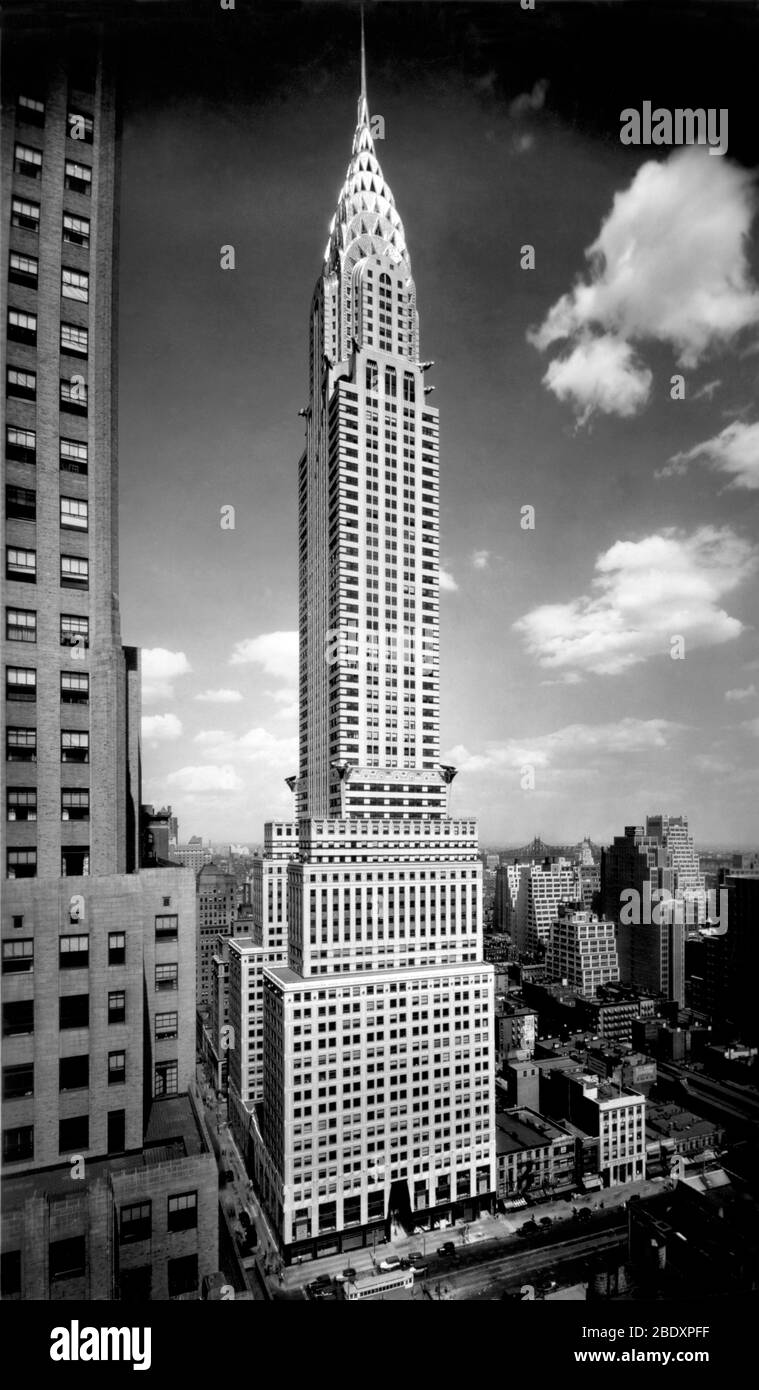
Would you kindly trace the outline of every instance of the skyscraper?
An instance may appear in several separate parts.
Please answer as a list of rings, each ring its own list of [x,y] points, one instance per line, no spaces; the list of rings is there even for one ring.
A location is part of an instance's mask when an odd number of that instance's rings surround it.
[[[121,644],[118,602],[115,353],[118,176],[116,101],[108,41],[71,20],[71,31],[53,27],[50,39],[12,31],[5,44],[2,225],[7,239],[7,317],[0,347],[6,392],[4,508],[6,604],[3,632],[6,850],[2,921],[3,1136],[3,1297],[46,1298],[165,1298],[193,1293],[217,1265],[216,1168],[204,1128],[189,1096],[195,1069],[195,893],[190,870],[140,867],[139,653]]]
[[[332,223],[310,313],[310,383],[305,450],[299,466],[300,621],[300,774],[296,786],[297,850],[288,867],[288,964],[263,970],[263,1097],[256,1148],[256,1176],[286,1258],[359,1246],[377,1234],[427,1223],[432,1213],[475,1212],[494,1194],[493,968],[482,961],[481,876],[476,822],[450,819],[447,800],[455,769],[440,766],[438,682],[438,412],[427,403],[415,290],[404,229],[377,157],[368,109],[362,43],[362,80],[351,160]]]
[[[600,986],[620,980],[614,922],[600,918],[590,911],[577,911],[559,904],[557,917],[552,927],[546,957],[546,965],[550,980],[564,980],[583,995],[595,996]]]

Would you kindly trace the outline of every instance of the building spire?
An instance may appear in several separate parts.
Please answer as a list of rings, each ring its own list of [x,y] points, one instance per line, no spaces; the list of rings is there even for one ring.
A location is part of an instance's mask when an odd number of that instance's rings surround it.
[[[365,30],[364,21],[364,6],[362,0],[360,11],[361,29],[360,52],[361,82],[358,106],[358,126],[369,124],[366,76]]]

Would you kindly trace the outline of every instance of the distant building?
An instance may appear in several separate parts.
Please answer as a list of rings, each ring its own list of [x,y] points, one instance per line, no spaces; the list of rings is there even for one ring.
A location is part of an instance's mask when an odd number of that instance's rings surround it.
[[[564,981],[583,995],[593,996],[601,986],[619,980],[619,970],[614,923],[587,911],[579,911],[560,904],[551,930],[546,957],[546,968],[551,979]]]
[[[645,1129],[646,1099],[638,1092],[622,1089],[570,1065],[562,1065],[565,1059],[557,1059],[556,1064],[540,1063],[541,1071],[551,1067],[548,1113],[559,1118],[565,1117],[592,1139],[597,1146],[597,1171],[606,1187],[640,1180],[646,1173]]]
[[[237,885],[235,876],[210,862],[199,871],[196,879],[197,913],[196,1000],[198,1006],[209,1006],[211,998],[211,962],[217,934],[230,935],[236,916]]]
[[[579,905],[580,895],[579,870],[564,859],[553,860],[547,859],[540,865],[530,865],[520,874],[516,913],[516,943],[521,951],[534,952],[548,944],[552,925],[557,915],[559,903]]]
[[[533,1060],[510,1059],[502,1065],[503,1078],[499,1085],[499,1093],[510,1107],[525,1107],[536,1111],[540,1111],[540,1075],[538,1067]]]
[[[210,847],[204,845],[201,837],[191,837],[190,841],[185,844],[176,844],[171,847],[171,860],[191,869],[197,874],[204,865],[212,861],[213,853]]]
[[[536,1011],[523,1003],[506,999],[501,1000],[495,1017],[496,1039],[496,1057],[499,1068],[507,1061],[518,1056],[523,1060],[532,1057],[535,1046],[538,1018]]]
[[[564,1128],[531,1109],[522,1107],[496,1114],[496,1141],[497,1191],[499,1198],[560,1192],[575,1185],[575,1140]]]
[[[683,1109],[674,1103],[654,1103],[649,1100],[646,1113],[647,1150],[649,1162],[661,1162],[663,1172],[668,1170],[670,1158],[676,1156],[691,1157],[722,1148],[725,1132],[722,1126],[713,1121]]]

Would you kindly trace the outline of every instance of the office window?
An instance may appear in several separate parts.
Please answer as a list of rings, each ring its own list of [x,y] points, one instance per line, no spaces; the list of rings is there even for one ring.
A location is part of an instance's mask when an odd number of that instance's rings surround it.
[[[89,993],[62,996],[59,1000],[59,1028],[63,1030],[77,1028],[89,1028]]]
[[[2,973],[28,973],[34,970],[34,945],[33,938],[24,938],[2,941]]]
[[[42,163],[42,151],[24,144],[16,143],[14,149],[14,172],[34,179],[41,177]]]
[[[61,290],[62,297],[85,303],[89,301],[89,274],[64,267],[62,271]]]
[[[155,935],[157,940],[173,940],[177,939],[178,933],[178,914],[160,914],[155,916]]]
[[[124,1109],[108,1111],[107,1122],[107,1146],[109,1154],[120,1152],[126,1150],[126,1113]]]
[[[80,968],[87,968],[89,963],[89,935],[68,935],[59,937],[59,969]]]
[[[3,1163],[13,1163],[32,1159],[34,1155],[34,1127],[29,1125],[3,1130]]]
[[[61,763],[89,763],[89,733],[85,731],[61,730]]]
[[[22,429],[14,426],[8,426],[6,430],[6,456],[9,460],[36,465],[36,433],[31,430]]]
[[[65,188],[71,191],[79,193],[85,196],[90,196],[92,184],[92,171],[90,167],[74,161],[66,160],[64,168],[64,180]]]
[[[178,1016],[177,1012],[156,1013],[155,1024],[155,1034],[156,1040],[172,1039],[178,1037]]]
[[[89,700],[89,673],[61,672],[61,699],[63,703],[72,703],[87,704]]]
[[[88,412],[88,387],[81,376],[70,378],[66,377],[60,378],[60,406],[62,410],[75,415],[86,416]]]
[[[152,1223],[152,1204],[150,1200],[140,1203],[121,1207],[119,1219],[119,1239],[121,1244],[132,1243],[146,1239],[150,1239]]]
[[[178,1094],[178,1061],[169,1061],[156,1064],[154,1076],[154,1098]]]
[[[94,129],[92,116],[70,108],[67,115],[67,132],[70,138],[83,143],[92,145],[93,141],[93,133]]]
[[[49,1243],[49,1273],[51,1282],[59,1280],[81,1277],[85,1274],[86,1264],[86,1238],[84,1234],[55,1241]]]
[[[126,1013],[125,998],[125,991],[122,990],[118,991],[112,991],[108,993],[108,1024],[119,1024],[125,1022]]]
[[[11,225],[38,234],[40,217],[40,207],[38,203],[29,201],[18,197],[13,197],[11,207]]]
[[[8,849],[6,861],[7,878],[23,878],[36,876],[37,870],[37,849]]]
[[[126,1055],[125,1051],[114,1051],[108,1053],[108,1084],[119,1084],[125,1082]]]
[[[7,789],[7,821],[37,821],[37,793],[36,788],[28,788],[16,787]]]
[[[62,528],[87,531],[88,527],[88,501],[61,495],[60,500],[60,524]]]
[[[68,1057],[59,1058],[59,1092],[79,1089],[85,1089],[89,1087],[89,1053]]]
[[[17,582],[36,583],[36,551],[12,547],[6,547],[6,578]]]
[[[126,937],[124,932],[110,932],[108,938],[108,962],[109,966],[121,965],[125,963],[126,959]]]
[[[31,702],[36,700],[36,670],[29,668],[6,667],[6,699],[13,701]]]
[[[61,471],[65,471],[81,475],[88,475],[88,447],[86,443],[64,438],[60,439],[60,455],[59,459]]]
[[[59,1154],[72,1153],[89,1148],[89,1116],[85,1115],[71,1117],[59,1120]]]
[[[191,1293],[196,1294],[198,1287],[198,1258],[196,1254],[168,1260],[168,1290],[169,1298],[177,1297],[183,1294]]]
[[[88,329],[67,323],[61,322],[60,348],[64,352],[83,357],[88,357]]]
[[[61,555],[60,562],[60,579],[61,587],[85,590],[89,589],[89,561],[82,557],[66,555]]]
[[[34,1062],[26,1062],[20,1064],[4,1067],[2,1074],[2,1095],[4,1100],[10,1100],[34,1095]]]
[[[169,1232],[174,1232],[197,1228],[197,1191],[192,1191],[168,1197],[168,1219],[167,1223]]]
[[[90,223],[89,219],[65,213],[63,214],[62,237],[62,242],[88,248],[90,239]]]
[[[13,485],[6,485],[6,516],[9,518],[36,521],[36,494],[34,490]]]
[[[89,647],[89,618],[72,615],[62,614],[60,621],[60,642],[62,646],[74,646],[80,649]]]
[[[85,876],[89,874],[89,846],[68,846],[62,850],[61,863],[61,876]]]
[[[45,105],[42,100],[28,95],[20,94],[17,99],[17,107],[16,112],[17,120],[39,127],[44,126],[45,116]]]
[[[6,608],[6,640],[35,643],[37,631],[37,616],[36,611],[13,608]]]
[[[7,1001],[2,1005],[3,1017],[3,1024],[2,1028],[3,1036],[7,1037],[28,1035],[34,1033],[34,1001],[29,999],[14,1001]]]
[[[63,789],[61,793],[61,820],[65,821],[89,819],[90,812],[89,789]]]
[[[19,284],[28,288],[36,289],[38,285],[38,258],[17,252],[11,251],[9,257],[9,283]]]
[[[10,397],[32,401],[36,400],[37,377],[35,372],[8,366],[6,376],[6,395]]]
[[[155,990],[161,992],[175,991],[178,987],[178,965],[175,963],[156,965],[155,970]]]

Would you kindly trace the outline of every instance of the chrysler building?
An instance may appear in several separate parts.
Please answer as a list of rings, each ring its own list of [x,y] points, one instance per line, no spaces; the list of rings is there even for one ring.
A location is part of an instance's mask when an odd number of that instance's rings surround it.
[[[439,741],[439,510],[438,411],[430,405],[420,353],[416,293],[404,228],[377,156],[368,109],[362,36],[361,89],[351,157],[332,223],[310,310],[310,376],[305,449],[299,465],[300,774],[293,780],[296,824],[267,824],[261,880],[287,855],[287,955],[267,956],[266,897],[249,952],[260,961],[256,988],[235,964],[238,998],[231,1003],[242,1048],[258,1050],[246,1073],[260,1082],[236,1101],[246,1103],[255,1177],[286,1260],[352,1249],[458,1214],[468,1218],[492,1204],[495,1189],[493,1009],[493,967],[482,962],[482,882],[476,821],[451,819],[448,804],[455,770],[441,765]],[[230,1055],[232,1092],[240,1072]]]

